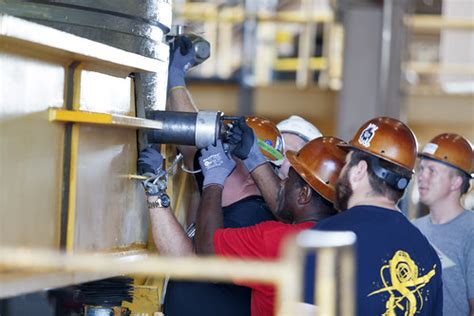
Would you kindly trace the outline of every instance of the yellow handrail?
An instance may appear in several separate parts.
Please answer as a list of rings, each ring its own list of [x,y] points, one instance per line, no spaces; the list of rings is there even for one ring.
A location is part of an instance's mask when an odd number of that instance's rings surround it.
[[[438,31],[444,29],[459,30],[474,31],[474,19],[459,19],[447,18],[442,16],[436,15],[410,15],[404,17],[404,22],[406,26],[416,31],[417,30]]]
[[[163,128],[162,122],[129,116],[105,113],[91,112],[76,110],[67,110],[56,108],[50,108],[48,113],[50,122],[64,122],[83,123],[103,125],[114,125],[119,127],[134,128],[161,129]]]
[[[278,297],[277,304],[278,315],[298,315],[295,309],[302,300],[302,276],[304,258],[307,253],[315,249],[323,249],[327,255],[317,257],[317,265],[322,267],[333,266],[336,259],[337,249],[341,250],[343,254],[348,252],[352,260],[342,262],[347,265],[353,266],[352,248],[355,242],[355,235],[350,232],[326,232],[306,231],[290,239],[285,246],[282,258],[276,261],[245,260],[217,257],[169,257],[153,255],[127,258],[113,257],[105,254],[85,253],[69,253],[43,249],[19,248],[4,246],[0,248],[0,267],[9,271],[16,269],[38,271],[101,273],[115,273],[119,275],[151,275],[162,276],[167,275],[175,279],[182,279],[216,281],[229,281],[238,280],[274,284],[277,288]],[[337,302],[335,296],[318,302],[322,310],[326,310],[328,316],[337,315],[333,304],[340,303],[344,305],[350,304],[343,309],[348,316],[354,315],[353,298],[345,296],[343,302]],[[328,281],[336,287],[336,275],[333,270],[319,273],[317,281],[329,286]],[[352,281],[344,286],[353,287]],[[349,268],[345,265],[342,269]]]

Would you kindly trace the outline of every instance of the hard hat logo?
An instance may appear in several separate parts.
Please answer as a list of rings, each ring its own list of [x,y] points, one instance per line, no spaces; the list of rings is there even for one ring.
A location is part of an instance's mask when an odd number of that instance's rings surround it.
[[[379,127],[374,124],[370,123],[362,132],[359,137],[358,142],[363,146],[368,148],[370,145],[371,140],[374,138],[375,134]]]
[[[429,143],[425,145],[422,152],[425,153],[433,155],[435,154],[438,148],[438,145],[433,143]]]
[[[246,120],[247,125],[254,131],[257,138],[257,143],[265,157],[270,160],[273,164],[279,165],[282,161],[284,157],[283,155],[284,149],[283,151],[284,143],[282,137],[279,131],[274,123],[266,119],[258,117],[248,116]]]
[[[282,159],[283,159],[283,154],[281,153],[282,149],[281,150],[277,148],[272,147],[272,142],[267,140],[265,141],[263,141],[259,139],[257,139],[257,143],[259,147],[263,152],[263,153],[267,153],[272,156],[273,160],[272,158],[273,161],[278,161]]]
[[[470,177],[474,169],[474,154],[473,147],[469,140],[460,135],[452,133],[443,133],[431,139],[429,143],[427,143],[419,154],[420,157],[424,158],[433,159],[449,165],[462,171]]]

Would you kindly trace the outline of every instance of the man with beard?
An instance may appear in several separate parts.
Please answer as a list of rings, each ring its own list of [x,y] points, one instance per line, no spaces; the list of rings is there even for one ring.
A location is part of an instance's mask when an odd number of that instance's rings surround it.
[[[269,221],[246,228],[223,228],[223,218],[220,205],[225,177],[230,174],[235,165],[234,161],[225,153],[220,143],[203,150],[200,160],[201,167],[205,176],[201,207],[198,214],[196,237],[196,247],[199,253],[215,254],[219,256],[244,258],[265,259],[274,259],[278,257],[282,240],[290,235],[311,227],[318,221],[336,214],[333,205],[336,180],[344,162],[345,151],[337,146],[344,142],[334,137],[321,137],[308,142],[298,153],[289,151],[287,157],[291,165],[287,179],[281,182],[281,186],[277,194],[276,213],[288,223],[277,221]],[[251,315],[274,315],[275,310],[274,301],[274,288],[267,285],[242,283],[252,289],[251,308]],[[252,150],[240,148],[249,156],[243,160],[244,165],[248,164],[247,159],[255,159],[254,154],[258,154],[257,143],[255,137],[251,143]]]
[[[474,213],[464,209],[460,200],[462,195],[468,191],[469,183],[473,169],[473,151],[471,143],[459,134],[444,133],[433,138],[429,143],[424,146],[423,151],[419,154],[420,160],[419,170],[417,174],[420,201],[429,207],[430,214],[414,221],[414,225],[426,236],[438,253],[442,264],[443,272],[444,306],[444,314],[452,316],[474,315]]]
[[[416,227],[411,224],[397,208],[397,202],[402,197],[412,175],[417,153],[417,141],[411,130],[400,121],[384,116],[365,122],[347,146],[350,150],[346,157],[346,162],[338,180],[336,188],[336,206],[342,213],[318,223],[314,229],[325,231],[352,231],[357,235],[356,252],[356,289],[357,315],[398,315],[402,313],[407,316],[420,315],[442,315],[443,292],[442,291],[441,266],[438,256],[427,240]],[[311,288],[315,280],[307,275],[307,288]],[[310,290],[306,295],[306,300],[310,302],[313,296]],[[314,263],[310,263],[307,273],[314,271]]]

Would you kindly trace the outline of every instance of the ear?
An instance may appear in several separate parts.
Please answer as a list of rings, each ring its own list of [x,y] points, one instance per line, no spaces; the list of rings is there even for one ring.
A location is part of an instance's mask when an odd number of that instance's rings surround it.
[[[453,191],[460,190],[463,181],[462,177],[458,175],[455,175],[451,177],[451,182],[450,189]]]
[[[301,188],[298,195],[298,201],[297,199],[298,204],[304,205],[310,203],[312,198],[312,194],[311,189],[312,188],[307,185],[305,185],[301,187]]]
[[[353,166],[349,172],[349,179],[351,183],[351,185],[355,187],[359,183],[363,181],[364,179],[368,177],[368,165],[366,161],[364,160],[360,160],[357,165]]]

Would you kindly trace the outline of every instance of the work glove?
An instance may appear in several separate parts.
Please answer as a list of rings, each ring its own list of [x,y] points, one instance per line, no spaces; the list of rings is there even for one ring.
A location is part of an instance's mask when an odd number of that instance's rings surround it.
[[[138,170],[141,175],[157,175],[162,169],[163,162],[163,158],[160,152],[158,152],[154,147],[148,147],[140,152],[138,162]]]
[[[163,158],[161,154],[154,147],[148,147],[140,152],[138,162],[138,170],[139,174],[149,177],[142,182],[145,189],[146,195],[159,195],[163,194],[167,187],[167,176],[166,171],[163,170]]]
[[[183,36],[180,36],[175,39],[173,50],[170,55],[170,61],[168,77],[168,92],[175,87],[181,86],[185,86],[184,78],[187,72],[191,67],[195,65],[195,53],[192,42],[188,38]]]
[[[216,145],[211,145],[206,148],[201,150],[201,156],[199,160],[202,172],[204,176],[203,189],[210,185],[219,185],[223,187],[225,181],[227,177],[231,174],[234,169],[236,165],[235,161],[227,155],[220,140],[217,140]]]
[[[264,156],[259,147],[257,137],[254,131],[247,125],[244,117],[241,117],[230,130],[230,136],[228,137],[228,141],[233,149],[232,152],[235,156],[242,160],[247,170],[251,172],[257,167],[268,161],[265,156]]]

